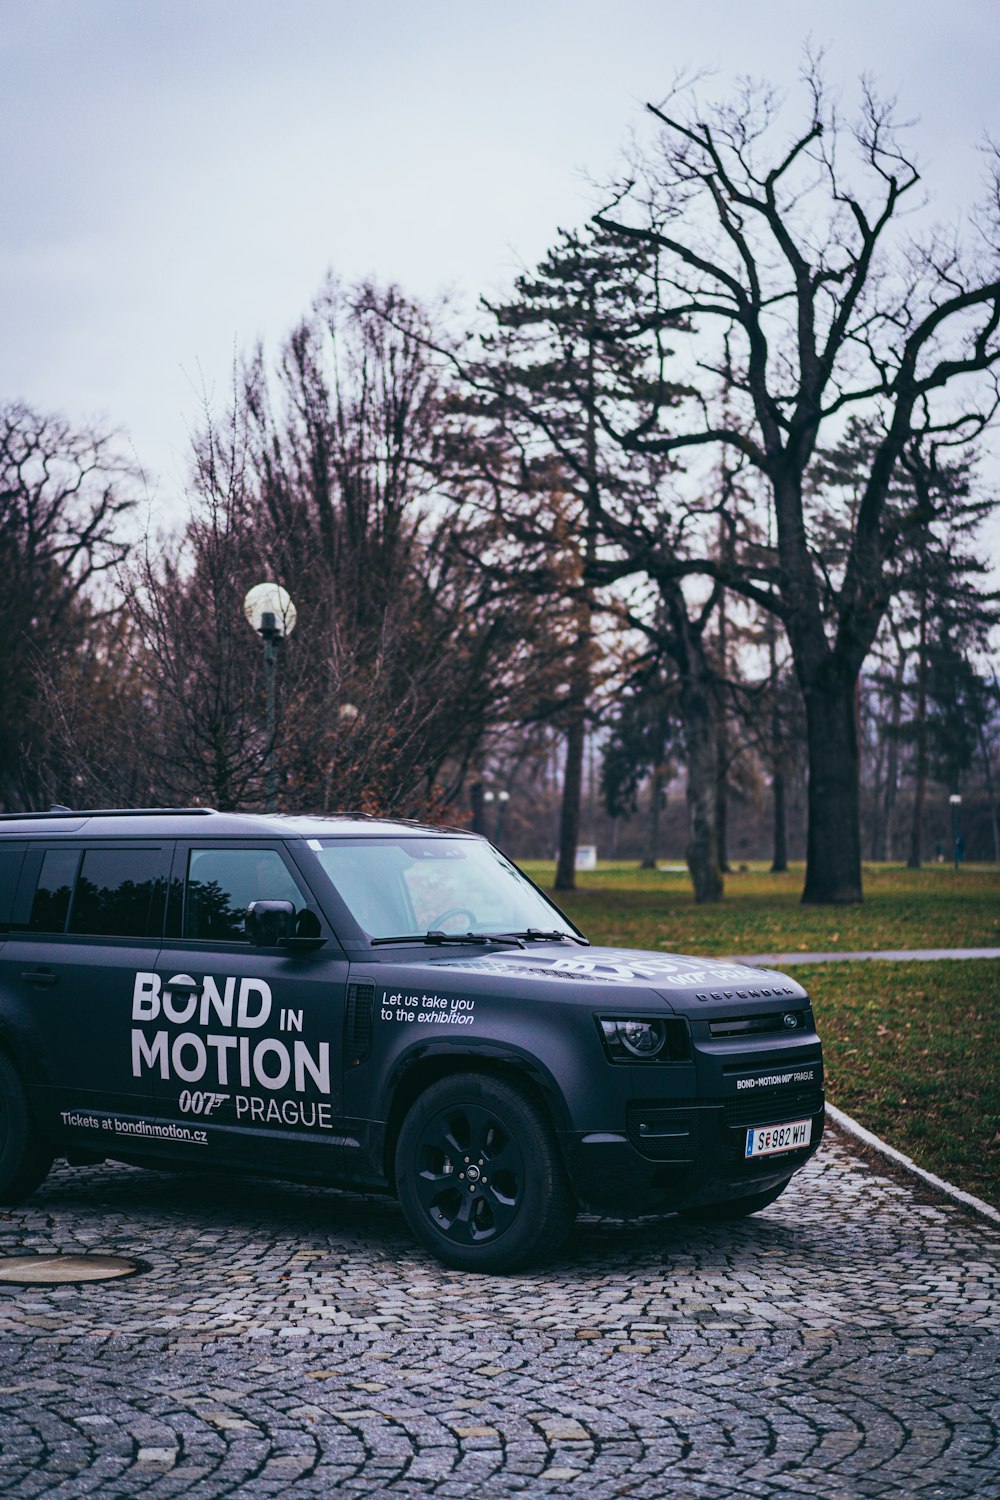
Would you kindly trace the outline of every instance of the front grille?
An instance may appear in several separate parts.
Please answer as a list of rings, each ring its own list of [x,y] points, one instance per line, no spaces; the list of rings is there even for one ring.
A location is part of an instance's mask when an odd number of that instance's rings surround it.
[[[647,1158],[664,1161],[689,1161],[702,1147],[717,1148],[720,1132],[719,1111],[700,1107],[667,1107],[636,1104],[627,1109],[627,1131],[631,1144]]]
[[[807,1089],[775,1091],[772,1097],[680,1099],[667,1107],[660,1101],[636,1101],[628,1107],[626,1117],[627,1133],[632,1146],[647,1158],[663,1161],[692,1160],[704,1150],[717,1152],[721,1146],[723,1159],[742,1159],[744,1142],[742,1132],[751,1126],[775,1124],[814,1116],[824,1109],[824,1096],[822,1086]]]
[[[824,1108],[824,1096],[822,1087],[817,1086],[801,1090],[775,1090],[773,1095],[764,1094],[751,1098],[737,1098],[726,1103],[724,1109],[725,1124],[731,1128],[773,1124],[807,1117],[817,1113]]]
[[[640,1140],[655,1137],[682,1137],[696,1130],[704,1112],[696,1109],[655,1109],[633,1108],[628,1111],[628,1126],[629,1134]]]
[[[712,1037],[722,1037],[776,1033],[790,1035],[795,1032],[810,1032],[814,1029],[811,1009],[807,1008],[802,1010],[788,1010],[742,1017],[726,1018],[709,1022],[709,1032]],[[794,1026],[786,1023],[786,1016],[794,1019]]]

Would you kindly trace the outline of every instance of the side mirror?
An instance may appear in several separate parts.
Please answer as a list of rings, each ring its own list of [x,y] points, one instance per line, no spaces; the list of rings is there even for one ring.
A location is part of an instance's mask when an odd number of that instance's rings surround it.
[[[295,909],[291,902],[279,900],[257,900],[248,905],[245,920],[245,930],[252,943],[258,947],[278,947],[294,933]]]
[[[245,932],[256,947],[279,947],[290,950],[312,951],[324,946],[326,942],[319,920],[315,913],[307,909],[302,910],[296,919],[295,908],[291,902],[279,900],[256,900],[248,906],[245,918]]]

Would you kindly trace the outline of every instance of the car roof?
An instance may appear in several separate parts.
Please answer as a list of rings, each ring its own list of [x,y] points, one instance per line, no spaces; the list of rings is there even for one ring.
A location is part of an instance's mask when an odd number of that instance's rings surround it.
[[[297,839],[331,837],[372,838],[403,834],[442,835],[476,837],[467,830],[426,825],[411,820],[379,818],[360,813],[296,815],[226,812],[203,808],[95,809],[52,809],[45,812],[0,814],[0,838],[13,838],[65,836],[119,838],[290,838]]]

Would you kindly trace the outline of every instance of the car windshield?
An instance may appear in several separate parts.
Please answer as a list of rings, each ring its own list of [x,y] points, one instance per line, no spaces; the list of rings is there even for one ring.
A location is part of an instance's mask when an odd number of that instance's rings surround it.
[[[467,838],[404,836],[393,838],[308,840],[329,880],[362,929],[373,939],[418,937],[429,932],[452,934],[530,933],[533,929],[574,938],[574,931],[558,911],[501,854],[483,841]]]

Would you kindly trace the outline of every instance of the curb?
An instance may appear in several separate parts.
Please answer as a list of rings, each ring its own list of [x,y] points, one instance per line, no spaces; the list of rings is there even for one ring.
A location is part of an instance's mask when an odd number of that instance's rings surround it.
[[[1000,1211],[984,1201],[962,1190],[920,1167],[908,1157],[862,1126],[851,1117],[827,1101],[824,1112],[830,1121],[845,1132],[931,1186],[948,1198],[1000,1226]]]

